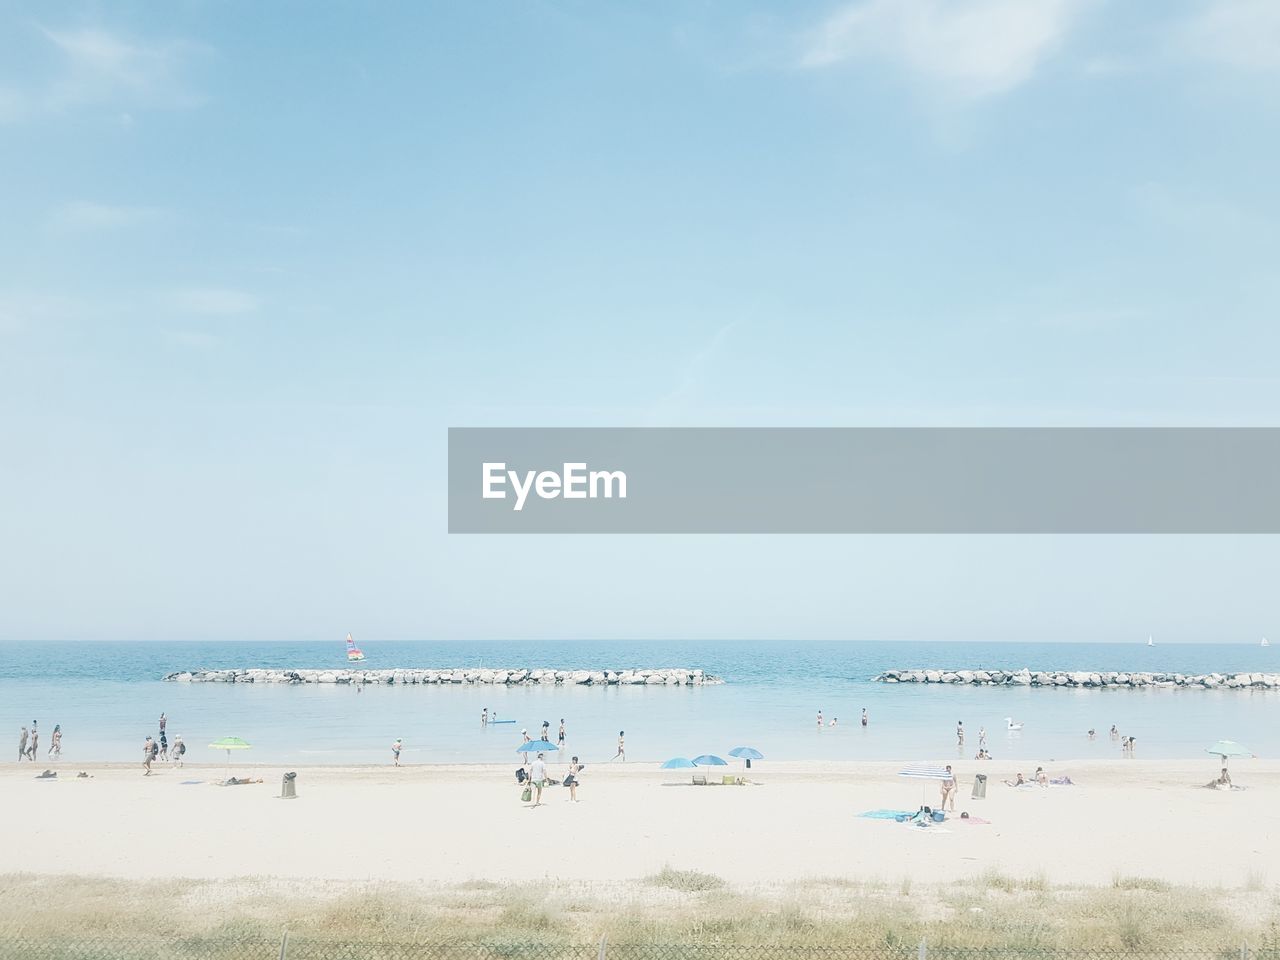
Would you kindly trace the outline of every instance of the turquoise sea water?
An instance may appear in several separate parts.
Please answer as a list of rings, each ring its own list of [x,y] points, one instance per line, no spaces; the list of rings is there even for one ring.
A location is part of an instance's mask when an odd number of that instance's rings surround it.
[[[1254,644],[1188,645],[764,642],[363,642],[369,668],[477,666],[579,668],[699,667],[726,678],[725,685],[700,688],[605,687],[377,686],[358,694],[349,686],[161,683],[163,674],[182,669],[242,667],[346,667],[341,639],[327,643],[53,643],[24,645],[0,664],[0,710],[15,742],[20,726],[39,719],[44,753],[55,722],[64,728],[63,765],[92,760],[136,760],[162,709],[169,716],[168,734],[183,734],[193,759],[222,759],[204,745],[222,736],[241,736],[255,747],[244,759],[277,763],[389,763],[391,740],[402,737],[406,762],[515,762],[521,726],[536,735],[542,721],[566,720],[569,750],[591,763],[610,759],[619,730],[625,730],[628,760],[660,760],[753,745],[775,760],[956,758],[956,720],[969,730],[963,757],[971,760],[982,725],[997,762],[1120,756],[1106,732],[1112,724],[1137,737],[1139,757],[1194,757],[1216,738],[1237,739],[1262,756],[1280,756],[1280,691],[1055,690],[876,684],[869,678],[887,668],[1007,668],[1201,672],[1280,671],[1280,648]],[[478,718],[485,707],[520,723],[482,729]],[[1025,723],[1020,733],[1006,732],[1006,715]],[[816,729],[817,710],[840,725]],[[872,722],[864,731],[857,722],[864,706]],[[1093,743],[1084,736],[1090,726],[1100,733]]]

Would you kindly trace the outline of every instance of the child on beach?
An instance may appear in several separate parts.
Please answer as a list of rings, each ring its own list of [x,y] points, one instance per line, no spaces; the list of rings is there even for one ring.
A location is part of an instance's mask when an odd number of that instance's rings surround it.
[[[578,756],[573,756],[566,779],[564,783],[569,787],[571,802],[577,803],[576,791],[578,784],[578,776],[582,768]]]

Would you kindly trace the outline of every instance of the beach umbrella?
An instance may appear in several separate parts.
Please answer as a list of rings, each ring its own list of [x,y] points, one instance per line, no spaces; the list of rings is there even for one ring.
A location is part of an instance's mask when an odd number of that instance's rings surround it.
[[[898,776],[915,779],[941,781],[953,777],[946,771],[946,765],[941,763],[910,763],[898,772]],[[922,783],[922,806],[925,798],[925,788]]]
[[[661,764],[660,769],[682,769],[693,768],[697,765],[692,761],[686,758],[680,757],[675,757]]]
[[[544,740],[536,740],[525,743],[518,747],[516,752],[525,753],[530,753],[550,751],[555,751],[559,748],[549,742]]]
[[[208,744],[209,748],[214,749],[227,750],[227,775],[229,780],[230,774],[231,750],[244,750],[252,748],[249,743],[238,737],[226,737]]]
[[[1246,748],[1234,741],[1220,740],[1206,748],[1206,752],[1219,756],[1225,768],[1227,765],[1228,757],[1243,758],[1250,758],[1255,755]]]
[[[762,753],[752,747],[746,746],[738,746],[729,751],[729,756],[744,760],[746,768],[750,769],[752,760],[759,760],[764,758]]]
[[[693,759],[692,763],[696,766],[724,766],[728,765],[726,761],[718,756],[710,755],[701,755]]]

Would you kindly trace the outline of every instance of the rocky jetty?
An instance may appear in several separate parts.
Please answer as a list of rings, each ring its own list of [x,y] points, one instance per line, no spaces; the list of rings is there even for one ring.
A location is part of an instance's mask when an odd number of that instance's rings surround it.
[[[699,669],[668,668],[664,669],[590,671],[586,670],[457,668],[453,669],[394,669],[313,669],[291,670],[252,669],[199,670],[170,673],[162,678],[166,681],[289,684],[393,684],[416,685],[473,684],[496,685],[541,685],[698,686],[720,684],[724,681]]]
[[[888,670],[875,677],[875,681],[889,683],[924,683],[1079,688],[1122,688],[1129,689],[1142,687],[1208,689],[1280,689],[1280,673],[1250,673],[1186,675],[1178,673],[1150,672],[1033,671],[1024,668],[1017,671],[995,670]]]

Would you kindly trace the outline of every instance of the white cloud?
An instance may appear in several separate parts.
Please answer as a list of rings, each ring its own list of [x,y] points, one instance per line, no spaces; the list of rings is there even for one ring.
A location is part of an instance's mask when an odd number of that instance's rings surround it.
[[[965,98],[977,98],[1007,92],[1030,79],[1039,65],[1059,46],[1086,0],[862,0],[844,7],[826,20],[810,37],[800,61],[802,67],[821,68],[852,60],[878,57],[898,62],[912,73],[939,87],[944,93]]]
[[[179,312],[207,316],[235,316],[257,311],[260,302],[257,296],[247,292],[226,288],[201,288],[182,288],[173,292],[165,299],[168,305]]]
[[[51,72],[41,80],[24,86],[0,89],[0,122],[14,122],[34,116],[89,106],[110,104],[170,107],[187,107],[203,102],[184,85],[182,73],[193,58],[208,51],[205,47],[184,41],[139,41],[102,29],[57,30],[40,27],[38,34],[52,47],[55,56]]]
[[[1241,69],[1258,70],[1280,70],[1280,3],[1275,0],[1214,0],[1203,12],[1186,23],[1180,32],[1178,46],[1197,56]]]
[[[115,205],[86,201],[76,201],[61,205],[52,212],[47,221],[48,228],[60,232],[91,232],[116,228],[156,219],[164,214],[157,208]]]

